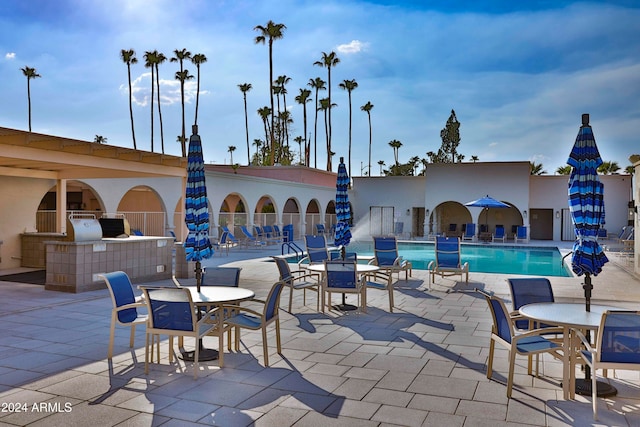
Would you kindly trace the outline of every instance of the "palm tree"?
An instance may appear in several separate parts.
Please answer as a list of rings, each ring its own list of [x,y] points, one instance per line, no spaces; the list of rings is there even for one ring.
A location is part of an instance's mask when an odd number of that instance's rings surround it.
[[[472,155],[471,157],[471,161],[474,163],[477,163],[475,162],[479,161],[479,157],[476,155]]]
[[[309,146],[310,141],[307,141],[307,110],[306,103],[310,101],[311,90],[299,88],[299,95],[295,97],[295,101],[303,106],[304,133],[305,148],[304,149],[304,162],[301,161],[304,165],[309,166],[310,159],[309,158],[310,147]]]
[[[329,149],[331,148],[332,136],[332,128],[331,111],[333,103],[331,101],[331,68],[337,65],[340,61],[335,52],[328,53],[322,52],[322,57],[320,61],[314,62],[314,65],[323,66],[327,68],[328,76],[328,103],[329,105],[328,110],[328,131]]]
[[[132,104],[132,94],[131,71],[131,64],[136,64],[138,61],[135,55],[135,50],[131,49],[128,50],[122,49],[120,53],[120,56],[123,62],[127,64],[128,76],[129,98],[129,103],[131,126],[133,142],[134,149],[137,149],[137,146],[135,137],[134,122]]]
[[[286,84],[290,82],[291,78],[285,75],[280,75],[277,79],[275,83],[281,88],[280,92],[283,98],[283,107],[285,112],[287,111],[286,96],[287,92],[286,88]],[[289,141],[288,128],[284,122],[282,132],[286,140],[286,145],[289,146]]]
[[[534,162],[530,162],[530,174],[533,175],[541,175],[546,174],[546,170],[545,172],[542,164],[537,164]]]
[[[260,148],[262,145],[262,141],[259,139],[254,139],[253,145],[256,147],[256,152],[255,157],[257,164],[261,164],[259,153]]]
[[[251,162],[250,157],[250,147],[249,138],[248,123],[247,100],[247,92],[252,89],[252,85],[249,83],[237,84],[237,86],[243,94],[244,103],[245,119],[246,140],[247,148],[247,156],[248,164],[252,163]]]
[[[393,149],[394,153],[395,165],[398,166],[399,164],[398,158],[399,150],[399,149],[402,145],[403,144],[399,141],[394,139],[395,140],[390,141],[389,144]]]
[[[371,117],[370,112],[374,106],[369,100],[366,104],[360,107],[361,110],[367,113],[368,117],[369,131],[369,139],[368,162],[368,175],[371,176],[371,156],[372,140],[372,136]]]
[[[157,51],[149,52],[151,51],[146,51],[144,55],[145,61],[145,68],[151,68],[151,103],[150,101],[151,109],[151,152],[154,152],[154,94],[155,72],[155,62],[157,54]]]
[[[161,138],[161,142],[162,154],[164,154],[164,148],[163,127],[163,123],[161,109],[160,93],[159,72],[159,65],[165,62],[167,58],[164,54],[160,52],[161,53],[157,53],[155,61],[156,78],[157,90],[157,99],[158,103],[159,119]],[[182,155],[186,158],[186,153]]]
[[[298,143],[299,145],[299,160],[300,164],[303,164],[303,160],[302,153],[303,155],[302,148],[303,136],[298,136],[294,138],[294,141]]]
[[[557,168],[556,173],[556,174],[561,175],[570,175],[572,170],[572,167],[567,165],[568,166],[562,166]]]
[[[189,74],[189,70],[187,69],[182,70],[184,71],[176,71],[175,75],[175,79],[180,81],[181,87],[183,87],[185,81],[190,80],[194,78],[194,76]],[[182,107],[183,127],[181,131],[186,132],[185,128],[184,127],[184,103],[182,103]],[[186,150],[187,152],[186,145],[187,138],[185,134],[184,139],[185,142],[184,147],[180,147],[183,148],[185,154],[183,156],[184,158],[187,154],[186,155]]]
[[[352,101],[351,92],[359,86],[355,79],[349,80],[345,80],[339,84],[339,87],[343,89],[348,91],[349,109],[349,129],[348,152],[348,173],[351,177],[351,158],[352,136]]]
[[[184,70],[183,65],[184,61],[191,59],[191,52],[184,48],[180,50],[176,49],[174,52],[175,56],[170,59],[170,62],[179,62],[180,68],[180,73],[182,74]],[[184,95],[184,80],[181,80],[181,86],[180,84],[181,93],[182,115],[182,138],[186,137],[185,133],[185,119],[184,110],[185,106]],[[186,158],[186,147],[187,146],[183,145],[182,150],[182,156]]]
[[[320,104],[318,94],[319,90],[326,90],[325,84],[326,82],[319,77],[314,78],[316,79],[310,79],[308,85],[315,89],[315,98],[316,102],[315,109],[314,134],[314,168],[317,168],[317,130],[318,112],[320,109]]]
[[[380,160],[377,162],[380,168],[380,175],[382,175],[383,171],[383,169],[382,169],[385,164],[384,160]]]
[[[598,168],[597,170],[599,173],[608,175],[616,173],[621,169],[617,162],[613,161],[604,161]]]
[[[272,150],[270,146],[269,147],[270,140],[272,144],[272,142],[269,137],[270,137],[270,133],[268,119],[271,115],[271,110],[268,106],[264,106],[264,107],[257,110],[258,113],[263,121],[264,128],[265,134],[265,147],[271,154]]]
[[[106,144],[107,142],[107,137],[104,137],[100,135],[95,135],[94,141],[92,142],[100,144]]]
[[[230,154],[230,164],[234,165],[233,158],[233,153],[236,149],[236,147],[234,146],[228,146],[228,151]]]
[[[30,86],[30,80],[32,79],[42,77],[36,71],[36,69],[26,66],[22,69],[23,75],[27,77],[28,101],[28,118],[29,132],[33,131],[32,130],[31,121],[31,109]]]
[[[196,54],[191,57],[191,62],[196,65],[197,69],[197,85],[196,100],[195,115],[194,124],[197,125],[198,112],[199,106],[200,79],[200,65],[207,62],[207,57],[203,54]]]
[[[264,44],[268,39],[269,61],[269,77],[271,125],[270,134],[271,140],[270,142],[271,146],[271,156],[270,163],[273,164],[275,146],[273,142],[274,122],[274,111],[273,88],[272,84],[273,80],[273,41],[283,38],[283,33],[286,27],[283,23],[276,24],[270,19],[265,26],[259,25],[253,28],[260,33],[255,39],[255,44]]]
[[[332,106],[336,106],[336,104],[331,105],[329,102],[329,98],[324,98],[320,100],[320,110],[323,111],[324,117],[325,128],[326,142],[327,156],[326,171],[332,171],[332,155],[335,154],[331,149],[329,130],[328,117],[328,113]]]

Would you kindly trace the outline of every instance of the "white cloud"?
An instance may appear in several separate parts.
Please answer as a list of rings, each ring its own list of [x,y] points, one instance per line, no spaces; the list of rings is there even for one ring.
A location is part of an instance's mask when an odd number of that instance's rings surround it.
[[[351,54],[358,53],[367,49],[369,45],[368,43],[362,42],[358,40],[352,40],[350,43],[338,45],[337,48],[337,52],[344,54]]]
[[[9,52],[5,54],[5,59],[10,60],[11,60],[15,59],[16,55],[15,52]]]

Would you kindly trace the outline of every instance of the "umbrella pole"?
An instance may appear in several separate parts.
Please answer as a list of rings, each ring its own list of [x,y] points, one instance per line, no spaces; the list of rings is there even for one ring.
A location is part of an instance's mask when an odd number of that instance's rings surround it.
[[[196,284],[198,293],[200,292],[202,279],[202,272],[201,263],[200,261],[196,261],[195,272]]]
[[[587,312],[590,312],[590,301],[592,293],[593,286],[591,280],[590,273],[586,272],[585,275],[585,280],[583,285],[584,293],[585,293],[586,309]]]

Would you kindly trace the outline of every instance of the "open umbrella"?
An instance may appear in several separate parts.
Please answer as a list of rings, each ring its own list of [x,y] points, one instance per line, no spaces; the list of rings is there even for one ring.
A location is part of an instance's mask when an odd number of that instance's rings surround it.
[[[604,218],[605,214],[603,197],[604,187],[598,177],[597,169],[603,162],[600,156],[589,122],[589,114],[583,114],[581,126],[567,163],[572,169],[568,184],[568,202],[576,235],[576,241],[573,246],[572,269],[577,275],[585,275],[583,287],[585,295],[586,311],[590,311],[590,302],[592,288],[591,275],[596,276],[602,271],[602,267],[608,260],[597,241],[598,231],[605,222]],[[585,366],[585,380],[576,380],[576,394],[591,395],[591,384],[589,367]],[[606,395],[615,394],[615,390],[603,383],[598,383],[598,395]]]
[[[488,195],[482,198],[466,203],[465,202],[465,206],[476,207],[483,207],[486,211],[485,223],[488,227],[488,214],[489,208],[510,208],[510,206],[491,197]]]
[[[214,252],[209,239],[209,225],[208,202],[201,141],[198,132],[198,125],[193,125],[188,149],[187,180],[185,200],[185,223],[188,229],[188,235],[184,244],[187,261],[196,261],[195,272],[197,289],[200,293],[202,275],[201,260],[210,258]]]
[[[350,243],[351,237],[350,227],[349,223],[351,219],[351,210],[347,193],[350,180],[344,162],[344,158],[341,156],[338,168],[336,187],[336,207],[335,205],[337,223],[336,224],[334,242],[335,245],[341,247],[341,258],[345,259],[346,250],[345,247]],[[354,310],[358,307],[346,303],[346,296],[343,292],[342,297],[342,304],[335,307],[342,311],[349,310]]]

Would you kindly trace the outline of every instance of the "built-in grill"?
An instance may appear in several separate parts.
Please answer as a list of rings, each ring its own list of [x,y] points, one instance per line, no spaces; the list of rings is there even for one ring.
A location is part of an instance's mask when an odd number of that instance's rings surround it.
[[[127,237],[131,234],[130,227],[128,222],[124,216],[118,216],[116,217],[103,217],[99,219],[99,223],[102,229],[102,237],[114,238],[117,237]]]
[[[79,242],[101,240],[103,233],[100,223],[93,214],[71,214],[67,221],[67,239],[73,241]]]

